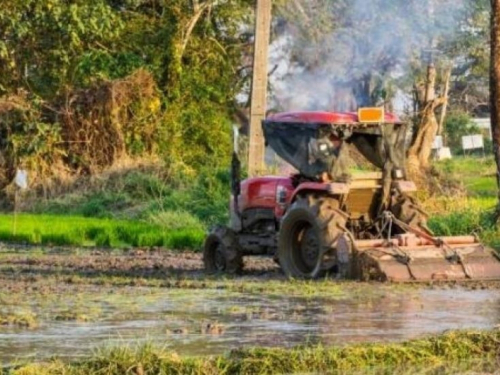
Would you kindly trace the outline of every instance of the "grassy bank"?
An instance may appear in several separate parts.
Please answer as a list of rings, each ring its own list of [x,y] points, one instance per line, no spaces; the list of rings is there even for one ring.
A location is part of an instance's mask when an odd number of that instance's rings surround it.
[[[173,175],[160,165],[154,167],[115,171],[91,180],[78,181],[65,193],[46,199],[41,199],[35,195],[22,199],[24,212],[59,215],[70,215],[87,217],[135,220],[151,223],[163,223],[167,218],[165,225],[178,225],[200,227],[206,227],[227,221],[228,217],[227,209],[230,192],[230,177],[226,167],[216,170],[207,168],[191,175]]]
[[[177,213],[171,212],[156,215],[154,219],[149,222],[134,220],[125,220],[106,218],[93,218],[69,215],[53,215],[20,214],[16,218],[11,214],[0,214],[0,241],[36,245],[73,246],[124,247],[164,247],[172,249],[184,249],[197,250],[201,248],[206,231],[206,226],[202,225],[188,214],[181,212]],[[430,227],[436,235],[443,236],[471,234],[476,234],[489,244],[496,247],[500,247],[500,235],[493,219],[494,198],[479,198],[461,198],[458,203],[456,199],[449,202],[440,201],[438,212],[431,212],[429,223]]]
[[[469,196],[476,197],[495,197],[497,194],[497,189],[495,176],[496,172],[496,167],[493,158],[489,157],[456,157],[453,159],[437,162],[434,165],[438,171],[449,179],[453,179],[464,186]]]
[[[38,245],[58,245],[113,247],[163,247],[175,249],[196,249],[200,247],[204,238],[204,230],[200,227],[187,227],[167,228],[159,224],[152,224],[135,221],[108,219],[88,218],[76,216],[46,215],[38,215],[22,214],[17,216],[4,214],[0,216],[0,241],[22,243]]]
[[[74,186],[66,186],[66,191],[48,198],[40,198],[33,191],[19,198],[21,213],[15,226],[13,215],[6,214],[0,215],[0,241],[19,243],[51,245],[119,247],[124,246],[144,247],[157,246],[179,249],[199,250],[204,238],[204,233],[214,224],[228,222],[229,173],[225,170],[204,170],[192,176],[182,175],[172,175],[159,166],[153,166],[113,171],[94,179],[85,179],[75,181]]]
[[[450,198],[446,200],[441,199],[438,204],[439,207],[430,212],[429,226],[436,235],[443,236],[471,234],[476,234],[486,241],[495,242],[496,235],[500,241],[500,235],[496,226],[494,218],[494,211],[496,202],[494,198],[471,198],[465,197],[458,199]]]
[[[76,190],[56,198],[29,203],[27,210],[33,213],[20,215],[15,233],[12,215],[0,215],[0,241],[47,245],[104,246],[158,246],[198,250],[203,240],[203,234],[211,225],[227,222],[227,201],[229,194],[229,177],[227,171],[202,172],[189,181],[184,177],[165,177],[156,168],[124,172],[108,176],[82,190]],[[435,167],[440,174],[464,186],[467,195],[460,196],[424,198],[420,200],[430,215],[430,227],[438,235],[478,234],[489,245],[500,247],[500,234],[491,218],[496,202],[495,164],[490,158],[461,157],[436,163]]]
[[[465,195],[459,196],[453,194],[422,200],[423,205],[430,215],[429,226],[437,235],[442,236],[470,234],[478,235],[485,243],[500,250],[500,232],[495,221],[494,214],[497,202],[497,189],[495,175],[496,167],[491,157],[457,157],[453,159],[435,163],[434,166],[439,173],[454,184],[462,185]]]
[[[387,369],[387,373],[394,373],[399,368],[410,368],[424,365],[428,366],[487,358],[493,361],[500,355],[500,330],[490,332],[450,332],[439,336],[391,344],[361,344],[327,348],[320,346],[299,347],[292,349],[264,349],[238,350],[226,355],[216,357],[182,358],[170,352],[148,346],[135,350],[128,348],[119,348],[103,350],[91,358],[69,364],[56,360],[45,363],[29,365],[8,371],[3,374],[24,375],[35,374],[39,375],[128,374],[256,374],[331,373],[335,372],[346,373],[358,372],[362,370],[378,368],[383,365]]]

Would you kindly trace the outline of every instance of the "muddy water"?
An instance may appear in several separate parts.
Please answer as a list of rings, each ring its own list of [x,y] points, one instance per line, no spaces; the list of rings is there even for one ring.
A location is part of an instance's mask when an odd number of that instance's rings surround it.
[[[380,296],[360,296],[338,300],[281,298],[229,292],[222,290],[169,290],[142,288],[135,288],[133,294],[116,288],[113,292],[114,298],[85,298],[84,310],[99,311],[94,320],[85,322],[53,320],[53,304],[42,304],[35,309],[40,325],[36,328],[0,327],[0,363],[12,363],[17,359],[24,361],[58,356],[69,359],[91,354],[96,347],[107,345],[135,345],[147,342],[152,342],[171,349],[182,355],[218,354],[235,348],[254,346],[292,346],[305,343],[342,344],[351,342],[399,340],[413,338],[430,333],[438,333],[449,329],[490,328],[500,324],[500,290],[467,291],[463,290],[417,290],[406,293],[397,293]]]

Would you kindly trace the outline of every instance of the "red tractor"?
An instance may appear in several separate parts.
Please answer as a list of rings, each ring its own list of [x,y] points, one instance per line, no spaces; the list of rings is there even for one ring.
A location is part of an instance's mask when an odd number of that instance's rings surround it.
[[[355,113],[309,112],[284,113],[271,116],[262,123],[266,143],[279,157],[299,171],[289,176],[270,176],[250,178],[240,182],[240,166],[236,150],[233,156],[232,174],[233,178],[229,227],[217,227],[207,237],[204,247],[204,264],[208,272],[238,273],[243,267],[243,256],[268,255],[274,258],[289,278],[316,278],[326,274],[341,278],[351,278],[364,280],[399,281],[455,280],[468,279],[500,279],[500,263],[493,251],[485,247],[473,236],[435,238],[426,225],[427,217],[414,198],[415,184],[407,180],[405,170],[406,127],[397,117],[378,108],[364,108]],[[372,169],[367,171],[354,170],[349,166],[352,155],[365,158]]]

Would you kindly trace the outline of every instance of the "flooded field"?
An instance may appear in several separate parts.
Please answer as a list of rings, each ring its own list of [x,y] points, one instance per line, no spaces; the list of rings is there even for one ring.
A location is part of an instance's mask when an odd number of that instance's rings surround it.
[[[382,341],[407,339],[451,329],[490,328],[500,324],[500,293],[495,290],[476,291],[456,290],[424,290],[406,295],[387,295],[381,298],[362,298],[337,300],[278,298],[214,290],[162,290],[138,287],[106,289],[81,293],[76,301],[71,294],[58,296],[59,300],[34,302],[20,309],[11,304],[9,310],[21,316],[29,313],[36,321],[32,327],[21,323],[0,327],[0,359],[4,362],[11,362],[17,359],[41,359],[56,355],[65,358],[73,358],[90,354],[96,347],[106,345],[133,345],[150,342],[166,347],[182,355],[219,354],[235,348],[258,346],[291,346],[307,343],[321,343],[327,345],[366,341]]]
[[[0,282],[3,286],[0,293],[0,363],[9,364],[44,359],[57,356],[68,360],[91,354],[97,347],[119,345],[135,346],[142,343],[154,343],[183,355],[221,354],[232,349],[257,346],[288,347],[309,343],[332,345],[360,342],[403,340],[448,330],[475,328],[490,329],[500,325],[500,292],[497,288],[472,290],[455,287],[451,289],[440,288],[394,287],[378,284],[320,282],[316,284],[284,281],[273,270],[232,280],[218,279],[197,284],[202,276],[196,266],[176,276],[178,287],[170,288],[153,285],[166,282],[158,275],[154,260],[136,260],[140,267],[133,268],[134,258],[117,260],[110,255],[42,255],[38,254],[4,255],[0,261]],[[100,266],[105,260],[120,266],[109,267],[112,277]],[[80,278],[68,277],[72,272]]]

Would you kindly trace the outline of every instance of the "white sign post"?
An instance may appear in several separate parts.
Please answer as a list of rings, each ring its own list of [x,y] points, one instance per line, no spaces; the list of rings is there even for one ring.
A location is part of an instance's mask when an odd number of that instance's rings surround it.
[[[437,150],[443,148],[443,137],[441,135],[437,135],[434,140],[432,147],[432,149]]]
[[[434,154],[436,159],[439,160],[451,159],[452,157],[451,152],[449,147],[444,147],[444,145],[443,136],[439,135],[436,135],[436,136],[433,143],[432,148],[434,150]]]
[[[28,174],[26,170],[21,169],[17,169],[15,177],[14,182],[17,187],[22,190],[26,190],[28,187]]]
[[[14,183],[16,186],[14,198],[14,215],[13,232],[14,237],[17,232],[17,220],[18,210],[19,190],[27,190],[28,186],[28,171],[21,169],[17,169],[16,174],[14,179]]]
[[[462,146],[464,153],[468,150],[482,149],[483,151],[483,157],[484,155],[484,142],[483,135],[479,134],[474,135],[462,136]]]

